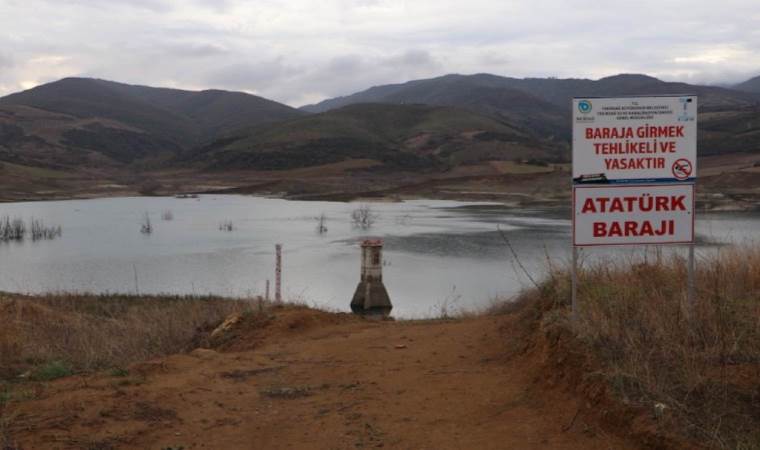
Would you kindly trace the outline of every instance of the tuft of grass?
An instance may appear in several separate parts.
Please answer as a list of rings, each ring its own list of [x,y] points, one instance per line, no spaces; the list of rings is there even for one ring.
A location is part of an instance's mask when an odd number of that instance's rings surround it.
[[[54,360],[43,364],[34,370],[31,375],[31,379],[35,381],[50,381],[72,375],[74,373],[70,365],[62,361]]]
[[[126,377],[129,375],[129,371],[127,369],[121,368],[113,368],[109,371],[109,375],[112,377]]]

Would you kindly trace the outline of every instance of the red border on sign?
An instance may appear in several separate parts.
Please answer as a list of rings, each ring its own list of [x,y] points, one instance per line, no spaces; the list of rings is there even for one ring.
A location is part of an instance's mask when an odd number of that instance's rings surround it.
[[[613,185],[573,186],[572,211],[572,239],[574,247],[590,247],[613,246],[650,245],[672,245],[695,244],[695,218],[696,214],[695,207],[695,183],[675,183],[673,184],[659,184]],[[630,187],[655,187],[678,186],[684,185],[690,186],[692,193],[692,226],[691,235],[692,239],[689,241],[683,241],[662,243],[642,242],[618,243],[604,244],[606,243],[594,244],[577,244],[575,231],[576,227],[576,189],[583,189],[623,188]]]

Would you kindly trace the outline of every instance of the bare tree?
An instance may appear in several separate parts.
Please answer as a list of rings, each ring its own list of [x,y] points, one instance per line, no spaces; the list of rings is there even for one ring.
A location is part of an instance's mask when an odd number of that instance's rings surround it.
[[[33,241],[49,239],[53,239],[57,237],[61,236],[62,232],[61,226],[47,226],[40,220],[32,218],[30,221],[30,227],[31,237]]]
[[[9,216],[0,217],[0,241],[21,241],[29,236],[33,241],[47,239],[54,239],[62,235],[62,226],[46,226],[42,220],[31,218],[28,225],[20,218],[15,218],[11,219]]]
[[[5,216],[0,221],[0,240],[5,241],[18,241],[23,240],[27,231],[25,223],[22,219],[16,218],[11,219],[9,216]]]
[[[328,230],[326,225],[326,221],[327,219],[324,213],[323,212],[320,216],[315,218],[317,222],[317,231],[319,235],[325,234]]]
[[[228,220],[228,221],[221,222],[219,226],[219,230],[224,231],[230,232],[234,230],[233,222]]]
[[[146,234],[151,234],[153,230],[152,224],[148,213],[146,212],[142,223],[141,226],[141,233]]]
[[[174,216],[172,211],[167,209],[162,212],[161,219],[165,221],[169,221],[173,220]]]
[[[353,226],[359,228],[364,229],[368,229],[372,227],[379,217],[379,215],[373,212],[370,206],[366,204],[361,205],[351,213],[351,218]]]

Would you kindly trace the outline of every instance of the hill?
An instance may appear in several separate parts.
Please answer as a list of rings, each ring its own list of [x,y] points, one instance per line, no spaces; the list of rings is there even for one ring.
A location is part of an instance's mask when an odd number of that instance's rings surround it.
[[[566,117],[566,105],[559,106],[548,102],[533,94],[512,87],[503,82],[505,78],[488,75],[463,76],[459,75],[448,75],[428,80],[416,80],[401,84],[378,86],[349,96],[326,100],[318,104],[305,106],[301,109],[310,112],[323,112],[344,106],[357,103],[424,104],[440,106],[451,106],[466,109],[499,118],[503,118],[532,129],[544,135],[561,134],[562,138],[569,138]]]
[[[760,76],[758,76],[736,85],[732,87],[737,90],[755,93],[760,93]]]
[[[470,164],[478,161],[537,157],[557,158],[562,150],[555,143],[537,138],[529,131],[519,125],[459,108],[413,104],[396,105],[388,104],[357,104],[322,113],[270,125],[244,129],[195,151],[189,159],[215,169],[230,168],[250,168],[266,170],[289,169],[332,163],[352,159],[372,159],[394,168],[419,169]]]
[[[30,160],[39,165],[72,165],[88,161],[94,164],[121,164],[147,158],[167,160],[222,133],[241,127],[271,122],[299,116],[304,114],[287,106],[249,94],[214,90],[198,92],[130,85],[95,79],[69,78],[0,98],[0,155],[12,153],[10,160]],[[46,154],[52,159],[41,158]]]
[[[300,109],[310,112],[321,112],[350,104],[367,102],[394,103],[423,103],[456,106],[468,106],[468,92],[477,92],[483,88],[493,93],[500,91],[522,101],[517,104],[523,108],[546,108],[547,102],[561,109],[562,114],[568,114],[570,100],[574,97],[584,97],[624,95],[673,94],[686,93],[699,95],[701,107],[713,108],[755,105],[760,103],[760,96],[754,95],[749,96],[745,93],[718,87],[693,85],[675,82],[666,82],[650,76],[634,74],[622,74],[594,80],[586,79],[530,78],[521,79],[488,74],[460,75],[453,74],[431,79],[416,80],[401,84],[378,86],[351,95],[326,100],[314,105],[306,105]],[[507,101],[499,105],[505,109],[514,108]],[[531,99],[535,104],[527,104]],[[524,95],[519,97],[515,91]]]
[[[723,88],[664,81],[645,75],[623,74],[595,80],[583,79],[530,78],[522,79],[485,74],[470,75],[448,75],[436,78],[375,87],[352,95],[326,100],[315,105],[303,106],[304,111],[321,112],[356,103],[368,101],[393,104],[420,103],[451,106],[479,112],[490,117],[508,120],[523,127],[527,132],[543,139],[559,140],[567,146],[570,139],[570,121],[569,104],[573,97],[593,97],[623,95],[656,95],[686,93],[698,95],[700,104],[700,154],[707,155],[731,152],[760,152],[760,135],[757,121],[760,111],[760,95]]]

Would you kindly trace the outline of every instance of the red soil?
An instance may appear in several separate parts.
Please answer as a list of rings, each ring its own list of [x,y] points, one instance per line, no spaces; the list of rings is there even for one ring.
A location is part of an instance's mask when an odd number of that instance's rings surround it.
[[[568,336],[527,326],[515,315],[481,317],[450,321],[402,322],[372,322],[349,316],[297,308],[278,310],[270,318],[247,317],[214,341],[215,350],[205,349],[135,365],[124,378],[103,374],[63,379],[42,387],[34,399],[15,404],[8,432],[17,448],[156,449],[183,447],[187,449],[336,449],[359,448],[442,449],[626,449],[664,446],[663,442],[646,438],[649,420],[623,414],[607,397],[604,385],[583,380],[588,362],[577,353],[567,352]]]

